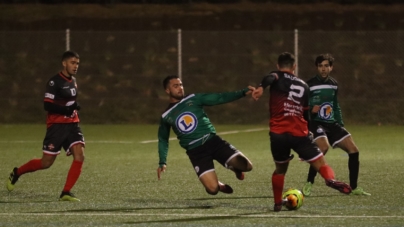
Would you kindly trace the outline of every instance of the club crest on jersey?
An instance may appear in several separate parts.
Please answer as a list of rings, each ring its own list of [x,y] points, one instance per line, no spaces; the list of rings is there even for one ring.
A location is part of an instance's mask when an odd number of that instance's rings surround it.
[[[328,120],[328,119],[332,118],[333,114],[333,108],[331,104],[327,102],[325,103],[323,103],[320,107],[320,109],[318,113],[318,116],[322,119]]]
[[[196,117],[193,113],[189,112],[185,112],[183,113],[177,117],[176,122],[177,129],[181,132],[187,134],[192,132],[196,129],[198,122]]]

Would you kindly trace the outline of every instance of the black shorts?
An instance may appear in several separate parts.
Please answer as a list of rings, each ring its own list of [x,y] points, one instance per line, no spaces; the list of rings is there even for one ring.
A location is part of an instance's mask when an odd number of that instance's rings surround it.
[[[225,167],[227,168],[227,162],[240,153],[236,148],[224,140],[219,137],[220,136],[215,135],[210,139],[202,145],[193,149],[189,150],[186,152],[193,166],[196,173],[199,177],[208,172],[214,171],[214,165],[213,160],[217,161]]]
[[[56,155],[60,154],[62,146],[66,152],[66,155],[70,155],[69,148],[74,145],[79,143],[85,145],[84,137],[78,123],[67,123],[65,124],[53,124],[47,128],[46,135],[44,139],[42,148],[44,153],[51,155]]]
[[[278,134],[271,132],[270,133],[271,151],[273,158],[276,163],[285,163],[289,161],[292,148],[299,156],[299,158],[305,161],[310,162],[314,161],[319,158],[323,156],[323,155],[317,146],[312,140],[309,136],[298,137],[287,133],[282,134]]]
[[[324,137],[328,139],[329,143],[333,148],[340,142],[351,134],[343,127],[337,123],[324,123],[316,121],[311,121],[310,123],[309,130],[313,133],[313,137],[314,141],[319,138]]]

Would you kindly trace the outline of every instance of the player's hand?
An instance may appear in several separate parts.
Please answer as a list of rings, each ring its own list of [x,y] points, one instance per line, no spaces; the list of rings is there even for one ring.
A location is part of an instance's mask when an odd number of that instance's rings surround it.
[[[257,101],[262,95],[263,93],[263,87],[259,86],[261,87],[256,88],[252,93],[252,98]]]
[[[311,112],[314,113],[318,113],[319,109],[320,111],[320,106],[319,105],[315,105],[315,107],[314,105]]]
[[[161,178],[161,173],[164,173],[166,169],[166,165],[163,165],[158,167],[157,172],[158,180],[162,179]]]
[[[248,86],[249,92],[248,90],[245,94],[246,96],[252,94],[254,92],[255,88],[256,87],[251,86]]]

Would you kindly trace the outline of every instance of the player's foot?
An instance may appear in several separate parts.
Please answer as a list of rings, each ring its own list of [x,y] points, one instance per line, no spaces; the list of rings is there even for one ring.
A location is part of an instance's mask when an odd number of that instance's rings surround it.
[[[364,191],[363,188],[357,187],[355,190],[354,188],[350,194],[351,195],[363,195],[370,196],[371,194]]]
[[[303,195],[306,196],[310,196],[311,194],[311,189],[313,184],[310,182],[306,182],[302,190]]]
[[[15,184],[18,180],[19,179],[19,175],[17,173],[18,168],[16,166],[11,172],[9,176],[9,178],[7,182],[7,185],[6,186],[8,191],[10,192],[14,189],[15,185]]]
[[[287,203],[287,199],[282,199],[282,203],[278,204],[274,204],[274,211],[277,212],[281,211],[283,206]]]
[[[237,170],[233,170],[235,173],[237,179],[240,180],[244,180],[245,174],[244,176],[244,172]]]
[[[228,168],[235,173],[237,179],[242,180],[244,180],[244,172],[243,172],[239,170],[234,169],[234,167],[230,166]]]
[[[60,201],[68,201],[75,202],[79,202],[81,201],[77,198],[76,198],[74,194],[70,192],[62,192],[60,196],[59,202]]]
[[[219,182],[219,191],[224,193],[229,194],[233,193],[233,188],[232,190],[231,186],[228,185],[221,182]]]
[[[347,184],[346,183],[335,180],[329,179],[331,180],[326,180],[326,185],[341,192],[342,193],[346,194],[350,194],[352,190],[350,186]]]

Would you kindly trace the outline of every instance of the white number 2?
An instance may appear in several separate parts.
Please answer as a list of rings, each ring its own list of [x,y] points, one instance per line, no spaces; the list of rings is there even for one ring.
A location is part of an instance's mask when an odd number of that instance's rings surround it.
[[[300,104],[300,101],[295,100],[294,97],[301,98],[303,96],[304,92],[304,88],[303,86],[295,85],[292,84],[290,87],[289,96],[288,95],[288,100],[292,100],[294,102],[298,104]]]

